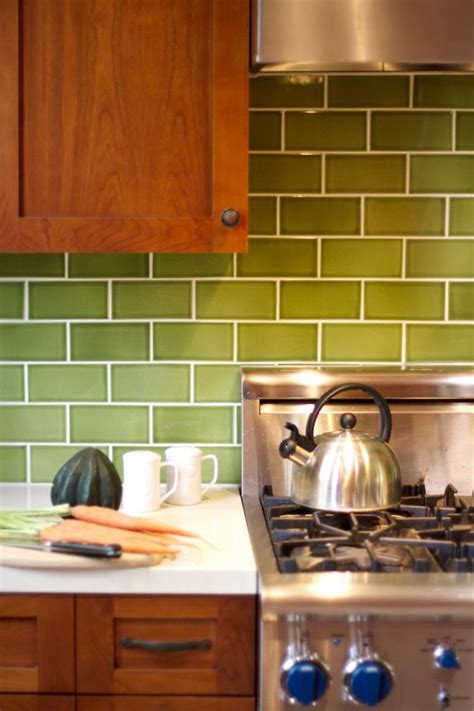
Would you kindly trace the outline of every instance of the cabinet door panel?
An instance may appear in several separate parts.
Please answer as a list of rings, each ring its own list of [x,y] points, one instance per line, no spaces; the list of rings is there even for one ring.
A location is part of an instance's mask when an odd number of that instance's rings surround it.
[[[77,604],[77,693],[155,694],[172,695],[254,695],[255,688],[255,598],[235,596],[93,596],[78,596]]]
[[[255,699],[250,697],[183,697],[115,696],[77,696],[77,711],[136,711],[140,708],[140,711],[255,711]]]
[[[75,698],[73,695],[69,696],[38,695],[25,694],[0,694],[0,711],[75,711]]]
[[[0,692],[74,692],[74,601],[72,596],[55,596],[1,595],[0,600]]]
[[[246,230],[247,154],[247,0],[13,0],[1,0],[0,7],[0,145],[0,248],[6,251],[234,251],[243,249]],[[230,228],[222,225],[220,214],[227,207],[237,208],[242,216],[240,225]]]

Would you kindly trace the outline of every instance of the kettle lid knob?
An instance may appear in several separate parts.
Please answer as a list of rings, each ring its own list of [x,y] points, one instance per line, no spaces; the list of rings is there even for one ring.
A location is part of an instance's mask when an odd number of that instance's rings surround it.
[[[341,415],[340,419],[340,423],[341,427],[345,430],[352,430],[355,426],[357,421],[355,415],[348,412]]]

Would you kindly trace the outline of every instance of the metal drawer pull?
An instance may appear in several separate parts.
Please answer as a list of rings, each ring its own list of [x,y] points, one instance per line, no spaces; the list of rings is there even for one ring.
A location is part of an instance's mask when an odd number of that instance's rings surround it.
[[[212,641],[209,639],[182,641],[173,642],[157,641],[135,640],[128,637],[123,637],[120,643],[123,648],[134,648],[155,651],[182,651],[196,649],[210,649],[212,646]]]

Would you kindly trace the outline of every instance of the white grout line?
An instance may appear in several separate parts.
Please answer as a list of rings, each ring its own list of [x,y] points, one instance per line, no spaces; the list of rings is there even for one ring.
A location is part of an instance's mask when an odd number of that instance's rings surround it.
[[[317,325],[317,363],[321,363],[322,361],[322,348],[323,332],[323,328],[321,323],[319,322]]]
[[[149,327],[149,357],[148,361],[143,361],[146,362],[153,362],[154,356],[154,323],[150,320]]]
[[[326,195],[326,177],[327,173],[326,168],[326,155],[324,152],[321,156],[321,195]]]
[[[406,275],[407,253],[407,241],[404,237],[402,240],[402,257],[401,270],[402,268],[401,274],[401,278],[406,281]]]
[[[412,73],[409,77],[409,103],[408,110],[409,110],[413,109],[414,99],[414,76]]]
[[[368,110],[366,116],[366,151],[372,152],[371,148],[372,140],[371,135],[372,137],[372,128],[373,114],[372,110]]]
[[[66,403],[65,412],[65,422],[66,428],[65,435],[65,440],[66,444],[70,444],[71,442],[71,432],[70,411],[71,405],[68,403]]]
[[[192,279],[191,284],[191,320],[195,321],[196,319],[196,279]]]
[[[31,483],[31,475],[32,477],[31,468],[31,448],[30,444],[27,444],[26,449],[26,483]]]
[[[319,237],[316,241],[317,253],[317,260],[316,269],[317,279],[321,281],[323,281],[322,276],[322,244],[323,240]]]
[[[276,282],[275,287],[275,321],[279,321],[281,317],[281,280],[282,279],[278,278],[274,281]]]
[[[190,393],[189,391],[190,404],[194,404],[195,402],[195,370],[196,364],[191,362],[189,370],[189,387]]]
[[[233,350],[232,361],[234,362],[238,362],[238,323],[234,321],[233,326]]]
[[[70,278],[69,277],[69,256],[71,256],[67,253],[65,253],[64,256],[64,274],[66,279]]]
[[[405,181],[406,185],[405,189],[405,193],[406,195],[410,195],[411,178],[411,155],[408,153],[406,157]]]
[[[447,197],[445,201],[445,213],[444,232],[444,236],[447,237],[449,236],[450,220],[451,201],[449,197]]]
[[[281,118],[280,125],[280,149],[281,151],[285,151],[285,147],[286,143],[285,141],[286,123],[286,111],[282,110],[280,114]]]
[[[112,368],[111,363],[106,363],[106,399],[108,403],[112,403],[112,374],[111,370]]]
[[[444,288],[445,289],[444,294],[444,317],[445,321],[449,321],[449,306],[450,292],[450,288],[449,281],[445,283]]]
[[[154,436],[153,427],[153,405],[149,405],[148,408],[148,442],[150,445],[153,444],[153,434]]]
[[[23,390],[24,388],[23,401],[26,403],[30,402],[29,401],[29,367],[25,364],[23,364]]]
[[[150,279],[153,278],[153,255],[154,254],[150,253],[148,255],[148,276]]]
[[[402,323],[401,336],[401,361],[402,365],[406,365],[406,358],[407,336],[407,325],[406,323]]]
[[[112,321],[113,317],[113,312],[112,285],[112,281],[108,279],[107,284],[107,319]]]
[[[451,125],[452,129],[451,140],[451,150],[454,151],[456,150],[457,130],[457,112],[452,110],[451,115],[451,119],[452,123]]]
[[[71,362],[71,326],[70,322],[66,322],[65,327],[66,325],[66,362]]]
[[[281,233],[281,199],[279,195],[277,195],[276,198],[276,236],[279,237]]]
[[[366,197],[362,195],[360,202],[360,236],[363,237],[365,236],[365,224],[366,202]]]
[[[363,278],[361,282],[360,293],[360,312],[359,317],[362,322],[364,320],[365,306],[365,281]]]
[[[30,292],[29,286],[30,284],[28,280],[25,280],[23,292],[23,297],[24,301],[23,306],[23,319],[28,321],[29,317],[29,290]]]

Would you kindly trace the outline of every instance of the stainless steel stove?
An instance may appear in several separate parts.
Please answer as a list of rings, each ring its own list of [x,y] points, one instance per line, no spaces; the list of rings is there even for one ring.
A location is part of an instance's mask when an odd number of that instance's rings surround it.
[[[446,707],[455,711],[474,711],[474,372],[469,370],[243,369],[243,501],[259,572],[261,608],[260,643],[260,711],[315,707],[327,711],[377,707],[384,711],[432,711]],[[388,402],[394,419],[390,444],[400,462],[403,488],[400,506],[387,510],[360,513],[313,511],[291,501],[291,463],[279,457],[278,446],[284,435],[287,420],[302,428],[317,399],[332,386],[357,381],[377,388]],[[340,416],[349,410],[356,415],[359,430],[376,433],[378,410],[363,392],[352,392],[328,404],[318,417],[316,433],[338,430]]]

